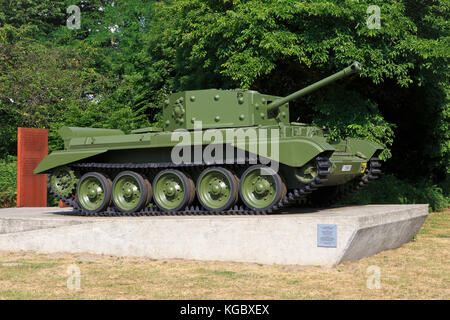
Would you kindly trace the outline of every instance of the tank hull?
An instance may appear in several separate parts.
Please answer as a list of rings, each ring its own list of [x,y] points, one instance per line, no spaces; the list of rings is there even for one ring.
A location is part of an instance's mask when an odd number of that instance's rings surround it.
[[[126,135],[122,131],[79,128],[63,128],[61,132],[66,148],[65,150],[52,152],[35,168],[35,173],[51,173],[61,167],[81,166],[95,170],[95,166],[105,166],[132,169],[134,165],[141,168],[172,167],[213,166],[238,165],[236,174],[240,175],[249,166],[262,163],[274,168],[283,180],[288,190],[295,190],[311,183],[321,187],[325,187],[342,185],[361,178],[366,173],[368,162],[382,151],[382,147],[375,143],[356,139],[347,139],[343,141],[330,143],[323,131],[318,128],[299,124],[287,126],[274,126],[225,129],[215,129],[188,131],[184,130],[172,132],[144,132]],[[326,158],[329,163],[326,179],[318,183],[314,183],[319,171],[316,162],[319,157]],[[193,170],[190,175],[195,182],[201,174],[201,170]],[[144,173],[150,181],[154,179],[158,171]],[[110,179],[114,178],[117,173],[110,173]]]
[[[68,138],[66,128],[63,128],[66,150],[53,152],[43,159],[33,172],[36,174],[47,173],[61,166],[69,166],[75,163],[156,164],[160,163],[189,164],[213,163],[217,165],[237,163],[246,163],[250,164],[263,163],[275,164],[286,181],[288,189],[297,187],[303,182],[298,177],[298,170],[319,156],[327,156],[331,164],[330,172],[324,186],[339,185],[352,180],[363,174],[369,160],[383,151],[381,146],[373,142],[349,138],[339,142],[329,143],[323,131],[318,128],[304,125],[253,127],[234,129],[214,129],[190,131],[184,130],[172,132],[148,132],[127,135],[107,130],[104,134],[100,128],[97,132],[80,127],[80,131],[88,133],[88,137],[76,132],[78,128],[72,128]]]

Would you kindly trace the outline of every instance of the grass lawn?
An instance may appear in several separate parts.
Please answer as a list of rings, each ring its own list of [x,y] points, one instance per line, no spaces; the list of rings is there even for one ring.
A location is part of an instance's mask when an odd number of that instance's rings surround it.
[[[27,252],[0,252],[0,299],[450,299],[450,210],[430,214],[421,230],[415,238],[401,248],[382,252],[374,256],[354,262],[347,262],[333,268],[272,265],[263,265],[252,263],[204,262],[180,260],[158,260],[139,258],[126,258],[87,254],[38,254]],[[68,289],[67,283],[68,276],[67,269],[75,264],[80,270],[80,289]],[[368,266],[378,266],[380,271],[380,288],[368,289],[367,280],[373,273],[367,271]]]

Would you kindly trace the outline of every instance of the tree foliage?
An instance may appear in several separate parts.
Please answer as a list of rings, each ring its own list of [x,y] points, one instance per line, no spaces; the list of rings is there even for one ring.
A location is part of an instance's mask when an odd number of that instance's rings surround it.
[[[400,151],[391,163],[408,161],[400,172],[405,177],[410,177],[412,168],[420,159],[422,176],[443,177],[449,171],[448,132],[448,61],[449,43],[447,22],[449,6],[447,1],[304,1],[282,0],[216,1],[184,0],[163,8],[164,16],[173,18],[165,20],[164,32],[149,39],[148,50],[163,43],[174,50],[166,50],[163,58],[173,74],[162,73],[173,90],[194,89],[209,87],[231,88],[236,87],[250,88],[280,95],[287,95],[344,67],[356,60],[362,62],[363,70],[360,81],[352,79],[335,84],[293,103],[291,109],[293,119],[327,126],[334,137],[351,136],[362,137],[382,143],[387,148],[382,157],[389,159],[396,146]],[[381,9],[381,29],[369,29],[366,24],[367,8],[377,4]]]
[[[0,151],[4,155],[15,152],[17,126],[44,128],[50,129],[49,138],[49,146],[51,150],[62,148],[62,141],[56,131],[62,126],[93,126],[129,130],[136,127],[135,121],[139,118],[129,104],[121,104],[115,96],[118,90],[117,79],[102,71],[101,66],[108,64],[102,59],[109,54],[102,51],[99,45],[84,43],[80,40],[74,45],[66,38],[65,27],[55,26],[54,34],[43,40],[41,26],[28,24],[15,26],[7,24],[0,28],[0,138]],[[51,40],[65,42],[65,45],[52,45]]]

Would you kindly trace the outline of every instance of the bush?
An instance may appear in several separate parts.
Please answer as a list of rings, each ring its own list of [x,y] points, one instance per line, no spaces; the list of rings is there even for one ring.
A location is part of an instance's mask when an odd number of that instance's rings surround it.
[[[13,207],[16,205],[17,187],[16,189],[17,171],[17,158],[15,157],[9,156],[5,159],[0,159],[0,208],[9,207]]]
[[[17,191],[17,157],[9,156],[5,159],[0,159],[0,208],[16,207]],[[60,201],[49,192],[48,191],[47,198],[47,206],[58,206]]]
[[[366,188],[358,192],[350,198],[342,202],[342,204],[358,204],[362,205],[369,204],[419,204],[428,203],[430,206],[430,211],[441,211],[450,206],[450,196],[448,190],[445,185],[440,186],[425,182],[415,183],[399,179],[392,175],[383,175],[380,179],[375,181]]]

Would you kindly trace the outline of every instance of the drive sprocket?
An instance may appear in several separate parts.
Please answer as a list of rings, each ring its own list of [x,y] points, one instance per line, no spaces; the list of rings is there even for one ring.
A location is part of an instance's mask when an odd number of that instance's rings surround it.
[[[55,193],[61,195],[59,196],[68,197],[74,194],[75,190],[78,180],[74,172],[71,168],[67,167],[60,167],[55,169],[49,177],[49,182],[51,187]]]

